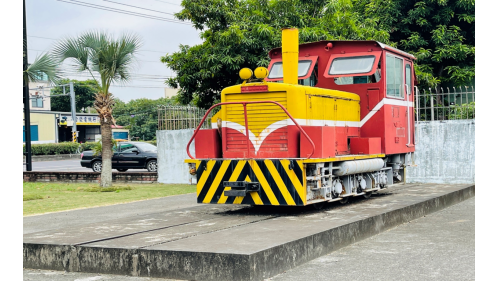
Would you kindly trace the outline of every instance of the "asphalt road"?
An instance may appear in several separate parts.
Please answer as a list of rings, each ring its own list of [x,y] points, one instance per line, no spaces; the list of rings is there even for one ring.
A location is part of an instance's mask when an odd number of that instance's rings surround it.
[[[79,158],[76,160],[68,160],[50,161],[36,162],[32,162],[32,171],[48,171],[55,172],[53,171],[68,172],[92,172],[92,169],[88,168],[81,167]],[[147,169],[132,169],[127,172],[147,172]],[[23,171],[26,171],[26,166],[23,165]],[[113,169],[113,172],[119,172],[115,169]]]

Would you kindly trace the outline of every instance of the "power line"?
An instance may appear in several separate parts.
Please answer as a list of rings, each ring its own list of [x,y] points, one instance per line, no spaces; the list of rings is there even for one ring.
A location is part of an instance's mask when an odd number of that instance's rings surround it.
[[[175,14],[159,11],[151,9],[144,8],[136,6],[126,4],[122,3],[120,3],[108,0],[103,0],[103,1],[112,3],[120,5],[122,5],[135,8],[140,9],[151,11],[155,12],[160,13],[171,15],[175,15]]]
[[[170,77],[174,77],[175,76],[162,75],[148,74],[134,73],[130,73],[131,76],[134,76],[140,78],[150,78],[165,79]],[[89,73],[85,72],[81,72],[69,69],[64,69],[61,71],[68,73],[78,73],[87,75],[91,75]]]
[[[171,19],[145,14],[135,12],[119,9],[114,8],[100,5],[92,4],[91,3],[74,0],[62,1],[64,0],[56,0],[58,1],[71,4],[98,9],[108,11],[135,16],[140,17],[152,19],[169,22],[182,24],[186,24],[186,23],[172,19]],[[70,2],[67,1],[72,1]]]
[[[56,40],[58,39],[44,37],[36,36],[28,36],[26,37],[31,37],[44,39],[51,40]]]
[[[180,6],[179,4],[168,2],[159,0],[155,0],[153,1],[161,2],[167,4],[173,5]]]
[[[112,85],[109,87],[117,87],[134,88],[170,88],[166,85],[162,87],[156,86],[149,86],[145,85],[143,86],[141,85],[137,86],[133,86],[117,85]]]
[[[37,36],[33,36],[29,35],[26,37],[30,37],[43,39],[56,41],[60,39],[58,39],[45,37]],[[138,52],[155,52],[165,54],[168,53],[164,51],[148,50],[138,50]]]
[[[151,15],[134,12],[104,6],[73,0],[63,1],[65,0],[56,0],[65,3],[72,4],[97,9],[114,12],[124,14],[140,17],[151,19],[168,22],[182,24],[187,25],[191,25],[188,23],[184,23],[184,22],[166,18],[154,16]],[[72,1],[70,2],[67,1]]]

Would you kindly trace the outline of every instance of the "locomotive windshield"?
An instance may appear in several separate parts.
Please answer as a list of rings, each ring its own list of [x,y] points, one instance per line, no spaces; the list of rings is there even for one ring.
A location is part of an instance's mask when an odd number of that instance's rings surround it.
[[[273,64],[269,73],[268,78],[273,79],[279,78],[283,78],[283,66],[282,62],[277,62]],[[307,75],[311,66],[312,62],[311,60],[300,60],[298,64],[298,77],[302,77]]]
[[[367,73],[371,71],[373,67],[375,60],[375,56],[361,56],[357,57],[345,57],[335,58],[332,62],[329,70],[329,74],[331,75],[352,74],[356,74]]]

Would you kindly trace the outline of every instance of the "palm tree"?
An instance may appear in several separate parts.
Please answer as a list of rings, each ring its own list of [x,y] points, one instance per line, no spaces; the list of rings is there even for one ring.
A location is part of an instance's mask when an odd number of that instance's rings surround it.
[[[99,85],[98,91],[95,95],[94,106],[98,113],[101,121],[102,151],[101,187],[109,187],[112,183],[112,168],[111,164],[112,150],[112,139],[111,126],[114,121],[112,114],[114,103],[114,97],[109,91],[109,87],[116,82],[125,82],[130,80],[130,69],[135,59],[135,55],[141,43],[137,36],[133,35],[123,35],[116,39],[106,33],[95,31],[91,31],[74,38],[65,39],[56,44],[53,52],[60,62],[69,59],[76,64],[77,70],[81,72],[88,71]],[[95,76],[99,76],[97,80]]]
[[[50,83],[56,84],[60,78],[60,73],[58,69],[58,65],[56,61],[52,56],[47,53],[37,57],[33,63],[27,66],[27,69],[23,71],[23,81],[25,85],[29,85],[30,82],[37,82],[42,81],[42,75],[45,74],[47,78]],[[24,39],[22,44],[26,45],[26,41]],[[23,56],[27,56],[26,55],[23,51]]]

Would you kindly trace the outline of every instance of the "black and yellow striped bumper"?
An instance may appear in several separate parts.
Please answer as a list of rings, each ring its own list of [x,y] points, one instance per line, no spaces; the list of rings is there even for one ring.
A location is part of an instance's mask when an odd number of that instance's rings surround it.
[[[279,159],[273,160],[196,160],[197,194],[197,202],[211,204],[239,204],[262,205],[289,205],[302,206],[306,205],[306,190],[304,180],[305,176],[302,160],[297,160]],[[232,188],[223,186],[223,182],[238,182],[236,181],[258,182],[261,188],[257,191],[248,192],[245,196],[225,196],[224,191]]]

